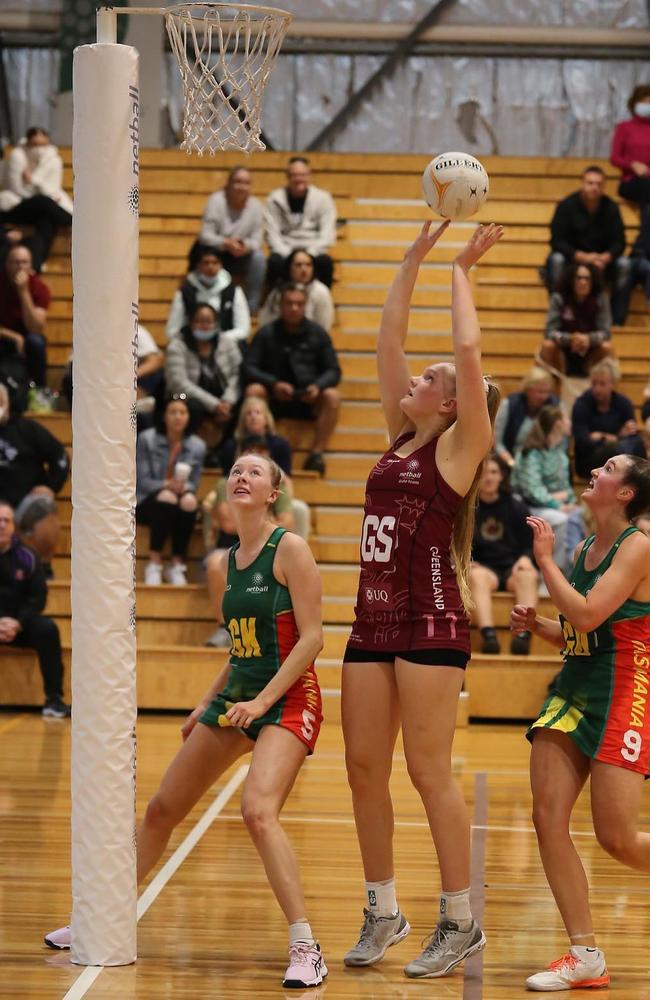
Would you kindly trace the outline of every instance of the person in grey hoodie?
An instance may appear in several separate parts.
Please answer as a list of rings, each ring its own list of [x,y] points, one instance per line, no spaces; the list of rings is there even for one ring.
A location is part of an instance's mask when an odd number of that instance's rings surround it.
[[[251,194],[252,184],[251,172],[245,166],[235,166],[230,172],[224,188],[211,194],[205,206],[199,237],[190,252],[190,269],[194,268],[201,251],[206,248],[214,249],[219,253],[224,267],[232,276],[240,279],[252,314],[258,310],[266,269],[266,259],[262,250],[263,210],[261,202]]]
[[[195,306],[188,323],[179,333],[171,338],[166,350],[166,383],[168,392],[172,394],[184,394],[192,408],[205,422],[206,418],[212,421],[221,436],[221,432],[231,419],[233,408],[240,396],[240,379],[241,353],[233,336],[219,331],[219,318],[214,308],[205,302]]]
[[[219,254],[211,248],[203,248],[199,253],[194,271],[189,272],[184,282],[173,297],[166,327],[166,335],[169,340],[178,335],[188,322],[190,315],[198,304],[204,303],[210,305],[216,314],[218,332],[229,335],[237,342],[245,342],[250,332],[250,314],[246,297],[242,289],[233,284],[231,276],[223,267]]]
[[[292,157],[289,162],[287,172],[287,186],[273,190],[268,197],[265,208],[265,220],[267,240],[271,253],[267,266],[267,283],[270,288],[276,284],[282,272],[285,259],[296,249],[305,249],[314,259],[316,278],[329,288],[333,279],[333,262],[328,250],[336,243],[336,230],[337,210],[332,196],[326,191],[311,184],[311,173],[309,161],[303,157]]]

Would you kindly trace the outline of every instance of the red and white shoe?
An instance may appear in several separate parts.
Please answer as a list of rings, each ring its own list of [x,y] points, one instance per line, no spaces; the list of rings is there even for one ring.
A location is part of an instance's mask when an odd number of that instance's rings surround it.
[[[319,944],[315,942],[309,943],[299,941],[289,946],[289,964],[282,984],[284,988],[298,988],[314,987],[320,985],[328,974],[328,971],[322,956]]]
[[[536,991],[559,991],[577,989],[600,988],[608,987],[610,983],[610,977],[607,969],[603,952],[598,949],[588,949],[588,954],[586,958],[575,949],[571,948],[568,953],[550,964],[547,970],[530,976],[526,981],[527,988]]]
[[[48,933],[44,938],[44,942],[48,947],[61,950],[70,948],[71,944],[71,927],[68,925]]]

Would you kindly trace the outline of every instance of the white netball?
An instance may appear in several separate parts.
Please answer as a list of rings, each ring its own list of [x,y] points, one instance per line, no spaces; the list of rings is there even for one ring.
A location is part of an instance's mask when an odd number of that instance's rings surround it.
[[[489,188],[489,180],[487,172],[481,163],[471,155],[460,152],[448,152],[436,156],[427,166],[422,177],[422,189],[425,200],[431,209],[441,217],[453,220],[462,220],[474,215],[487,199]]]

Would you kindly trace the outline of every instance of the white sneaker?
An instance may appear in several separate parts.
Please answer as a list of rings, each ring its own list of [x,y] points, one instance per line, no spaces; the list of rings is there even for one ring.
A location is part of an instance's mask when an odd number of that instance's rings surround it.
[[[575,989],[600,988],[609,987],[610,979],[603,952],[596,948],[589,950],[589,955],[587,959],[576,953],[576,949],[570,948],[569,952],[550,964],[547,970],[533,975],[527,978],[526,983],[527,988],[534,991],[563,991]]]
[[[144,582],[148,585],[162,585],[162,564],[150,562],[145,566]]]
[[[61,950],[70,948],[71,944],[71,927],[67,925],[49,933],[44,936],[44,942],[48,947]]]
[[[300,988],[319,986],[328,974],[328,971],[321,953],[320,946],[317,942],[310,943],[299,941],[289,946],[289,963],[282,984],[284,988]]]
[[[174,563],[165,568],[164,573],[164,578],[168,584],[178,586],[183,586],[187,585],[186,570],[186,566],[179,563]]]

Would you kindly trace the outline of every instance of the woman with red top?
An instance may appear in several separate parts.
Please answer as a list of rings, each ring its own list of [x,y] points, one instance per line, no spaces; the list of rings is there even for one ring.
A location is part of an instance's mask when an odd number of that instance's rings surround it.
[[[377,353],[380,394],[392,445],[369,474],[361,539],[361,573],[354,622],[344,660],[342,712],[347,767],[364,870],[368,906],[359,941],[344,958],[346,966],[368,966],[380,960],[388,948],[405,937],[410,929],[396,902],[392,847],[393,811],[388,787],[395,741],[401,725],[409,775],[424,803],[440,866],[442,889],[440,921],[420,955],[404,971],[411,979],[444,976],[466,958],[484,947],[485,937],[471,914],[469,901],[470,833],[466,805],[451,772],[451,750],[458,702],[470,649],[467,608],[472,606],[468,579],[476,494],[483,461],[490,447],[500,392],[481,373],[480,332],[467,272],[503,235],[500,226],[479,227],[454,261],[452,273],[452,335],[454,362],[431,363],[420,376],[410,377],[404,348],[411,300],[420,265],[447,227],[446,222],[433,232],[427,222],[406,255],[388,292],[380,325]]]
[[[616,126],[611,147],[611,163],[622,170],[622,175],[618,191],[621,197],[644,206],[650,204],[650,84],[642,84],[635,87],[628,102],[628,107],[632,115],[630,119],[621,122]]]

